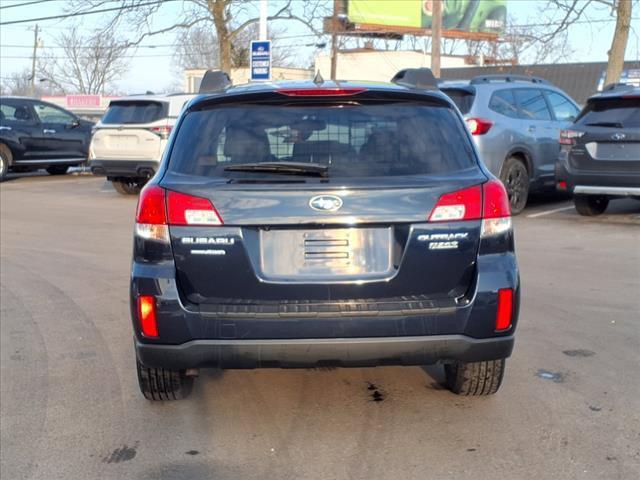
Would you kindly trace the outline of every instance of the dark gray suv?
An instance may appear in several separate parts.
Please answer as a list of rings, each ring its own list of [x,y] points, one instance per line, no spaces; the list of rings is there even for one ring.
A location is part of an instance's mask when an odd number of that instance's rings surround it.
[[[223,88],[193,99],[181,114],[157,174],[141,191],[136,218],[130,295],[139,384],[143,395],[152,401],[184,398],[199,368],[230,368],[407,365],[444,364],[448,388],[461,395],[488,395],[499,390],[507,358],[512,352],[519,308],[520,285],[508,199],[504,186],[480,162],[471,138],[453,102],[435,88],[425,89],[422,77],[434,79],[428,70],[400,71],[393,84],[336,82],[269,83]]]
[[[559,152],[559,131],[571,124],[581,110],[566,93],[540,78],[521,76],[489,75],[475,78],[465,82],[454,81],[440,83],[440,89],[454,100],[464,117],[484,162],[491,172],[502,180],[507,189],[513,214],[518,214],[524,209],[530,191],[553,188],[555,183],[554,168]]]

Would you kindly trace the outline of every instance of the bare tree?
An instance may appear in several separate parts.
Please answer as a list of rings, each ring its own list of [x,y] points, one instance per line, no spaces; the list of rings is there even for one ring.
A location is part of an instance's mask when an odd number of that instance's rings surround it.
[[[580,21],[591,21],[590,13],[599,8],[605,8],[609,10],[611,15],[616,18],[616,26],[608,55],[608,63],[605,84],[619,81],[623,69],[624,59],[628,38],[632,13],[632,4],[639,4],[638,0],[548,0],[543,10],[547,12],[551,11],[553,16],[546,17],[550,26],[538,39],[537,44],[544,45],[554,41],[557,36],[567,32],[570,27]]]
[[[7,95],[28,96],[32,96],[31,87],[31,73],[29,69],[25,69],[22,71],[12,73],[0,83],[0,94]],[[35,96],[40,97],[44,95],[53,95],[63,93],[52,85],[45,79],[36,77],[36,83]]]
[[[129,46],[116,39],[112,29],[84,37],[78,30],[76,26],[60,34],[55,40],[56,50],[45,51],[41,58],[38,69],[38,74],[65,93],[102,94],[111,88],[113,84],[127,69],[127,63],[125,56]]]
[[[244,33],[259,22],[258,12],[256,2],[249,0],[183,0],[180,12],[169,26],[157,29],[151,29],[151,20],[156,16],[162,16],[164,6],[173,3],[160,0],[121,0],[120,5],[122,10],[108,22],[105,28],[112,28],[120,24],[127,24],[136,35],[130,41],[130,45],[137,45],[144,39],[150,36],[178,29],[188,29],[201,25],[205,28],[211,26],[215,34],[219,67],[227,72],[234,64],[234,47],[239,47]],[[315,33],[320,33],[322,18],[327,15],[330,4],[325,0],[308,0],[302,1],[286,0],[270,3],[277,8],[268,18],[269,22],[280,21],[294,21],[302,24]],[[72,12],[85,12],[107,4],[110,0],[74,0]]]

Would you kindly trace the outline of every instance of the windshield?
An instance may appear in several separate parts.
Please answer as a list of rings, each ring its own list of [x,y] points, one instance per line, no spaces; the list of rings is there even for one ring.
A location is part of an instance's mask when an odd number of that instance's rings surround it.
[[[406,103],[371,105],[275,106],[241,105],[189,112],[181,125],[170,157],[169,170],[177,173],[213,177],[240,178],[255,178],[284,174],[284,169],[237,169],[230,166],[268,162],[293,162],[328,166],[327,177],[359,177],[447,173],[468,168],[474,164],[471,147],[460,120],[450,108]]]
[[[613,128],[640,128],[640,99],[632,98],[634,99],[612,99],[592,101],[588,103],[584,110],[576,122],[579,125],[592,125],[609,126]]]
[[[120,101],[111,103],[101,122],[104,124],[144,124],[154,122],[167,116],[168,103],[150,101]]]

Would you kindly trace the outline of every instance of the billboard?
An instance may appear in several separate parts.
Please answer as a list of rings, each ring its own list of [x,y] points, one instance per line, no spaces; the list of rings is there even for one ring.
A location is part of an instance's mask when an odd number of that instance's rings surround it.
[[[378,25],[392,30],[394,28],[431,29],[433,0],[346,0],[346,10],[348,21],[354,24]],[[443,30],[456,30],[470,32],[500,33],[504,31],[507,15],[506,0],[443,0]]]

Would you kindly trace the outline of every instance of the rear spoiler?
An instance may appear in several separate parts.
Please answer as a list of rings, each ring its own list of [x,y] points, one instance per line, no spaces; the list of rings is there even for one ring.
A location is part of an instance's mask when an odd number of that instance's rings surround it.
[[[426,89],[438,89],[438,83],[430,68],[407,68],[399,71],[391,80],[392,83],[413,88]]]
[[[223,91],[232,84],[231,80],[228,74],[221,70],[207,70],[200,84],[199,93],[211,93]]]

